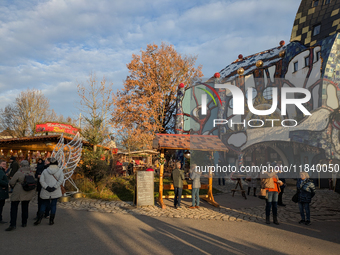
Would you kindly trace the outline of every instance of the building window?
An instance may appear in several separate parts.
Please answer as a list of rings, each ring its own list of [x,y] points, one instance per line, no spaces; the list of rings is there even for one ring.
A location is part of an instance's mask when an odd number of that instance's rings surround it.
[[[315,62],[319,61],[321,56],[321,51],[317,51],[319,52],[316,52],[316,61]]]
[[[309,62],[310,58],[309,56],[305,58],[305,67],[308,67],[309,66]]]
[[[267,100],[271,100],[272,98],[272,87],[267,87],[263,92],[263,97]]]
[[[229,104],[229,108],[232,109],[233,109],[233,99],[230,99]]]
[[[294,65],[294,72],[297,72],[298,70],[298,62],[296,62],[292,65]]]
[[[254,88],[252,88],[252,100],[254,100],[256,98],[257,94],[257,90]],[[248,100],[248,92],[247,90],[246,97]]]
[[[313,28],[313,35],[311,36],[315,36],[319,34],[320,34],[321,26],[321,24],[317,24],[319,25],[315,25]]]
[[[313,1],[312,2],[312,7],[311,5],[312,8],[318,6],[319,0],[315,0]]]
[[[324,3],[324,5],[329,4],[331,0],[325,0]]]

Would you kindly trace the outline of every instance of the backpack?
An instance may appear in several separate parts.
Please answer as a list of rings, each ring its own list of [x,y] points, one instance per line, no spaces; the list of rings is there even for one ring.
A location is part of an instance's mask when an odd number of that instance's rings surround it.
[[[32,175],[25,175],[24,182],[23,181],[22,186],[24,190],[25,191],[30,191],[36,189],[37,183],[35,179]]]

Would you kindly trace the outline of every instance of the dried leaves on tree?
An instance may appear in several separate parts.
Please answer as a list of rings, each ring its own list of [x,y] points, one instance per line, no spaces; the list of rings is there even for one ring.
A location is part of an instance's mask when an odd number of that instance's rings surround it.
[[[176,103],[175,100],[179,83],[183,83],[187,86],[191,85],[192,80],[203,76],[201,70],[201,66],[195,68],[196,57],[188,56],[183,56],[176,51],[173,46],[162,43],[160,47],[154,44],[148,45],[145,51],[142,50],[140,55],[133,54],[131,62],[127,65],[130,75],[126,78],[123,89],[117,93],[115,103],[115,109],[112,120],[115,128],[120,132],[128,132],[128,138],[138,142],[145,147],[150,145],[155,133],[171,133],[174,129],[174,119]]]

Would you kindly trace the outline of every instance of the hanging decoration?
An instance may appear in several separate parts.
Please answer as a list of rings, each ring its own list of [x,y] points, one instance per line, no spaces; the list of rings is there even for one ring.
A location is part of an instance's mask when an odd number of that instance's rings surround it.
[[[71,177],[81,158],[82,148],[82,140],[79,133],[78,131],[72,141],[65,145],[64,140],[63,133],[59,140],[52,153],[52,157],[58,159],[58,167],[61,168],[64,174],[64,180],[63,187],[67,180],[76,190],[76,192],[66,192],[70,194],[73,193],[78,193],[79,191],[75,183]]]

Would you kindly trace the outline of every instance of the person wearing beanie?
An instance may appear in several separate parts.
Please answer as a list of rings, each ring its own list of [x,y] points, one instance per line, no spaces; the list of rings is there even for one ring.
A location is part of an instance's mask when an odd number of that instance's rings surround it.
[[[27,175],[31,175],[34,179],[34,174],[31,170],[29,164],[30,163],[26,160],[21,161],[19,170],[14,174],[12,178],[9,182],[9,184],[13,189],[13,191],[10,200],[11,200],[10,219],[10,226],[5,231],[11,231],[16,229],[16,225],[18,210],[19,203],[21,203],[22,215],[22,227],[26,227],[27,225],[28,213],[29,203],[35,195],[35,189],[29,191],[25,191],[22,184],[23,184]]]
[[[58,198],[62,196],[62,193],[60,185],[62,185],[64,181],[64,176],[62,170],[58,166],[58,162],[55,158],[51,158],[50,165],[47,169],[43,171],[40,177],[40,183],[42,188],[41,190],[40,197],[43,201],[40,210],[38,214],[38,218],[34,225],[38,225],[41,223],[46,207],[49,205],[51,209],[49,220],[49,225],[53,225],[55,217],[57,206],[57,202]]]

